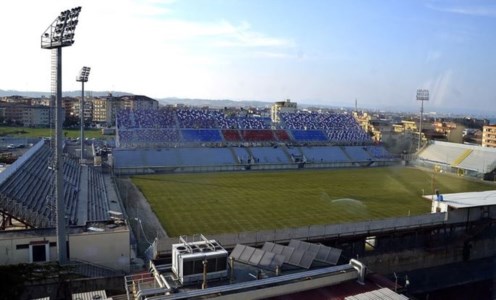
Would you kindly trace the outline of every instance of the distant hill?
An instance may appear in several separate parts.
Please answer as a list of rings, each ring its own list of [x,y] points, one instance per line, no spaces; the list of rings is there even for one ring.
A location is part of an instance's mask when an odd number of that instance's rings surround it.
[[[162,105],[168,105],[181,104],[189,106],[207,106],[213,108],[236,107],[248,107],[267,108],[277,101],[281,101],[281,99],[277,99],[273,101],[242,100],[238,101],[226,99],[206,99],[188,98],[168,97],[166,98],[154,98]],[[11,96],[17,96],[37,98],[40,97],[49,97],[51,93],[47,92],[28,91],[6,90],[0,89],[0,97]],[[321,105],[311,105],[302,103],[298,103],[298,107],[303,108],[311,108],[309,107],[318,108],[338,108],[337,106]],[[63,92],[63,97],[79,97],[81,94],[81,90],[76,91],[67,91]],[[100,97],[107,96],[109,92],[107,91],[88,91],[85,93],[89,93],[95,97]],[[112,91],[113,96],[135,95],[133,93],[114,91]]]
[[[4,90],[0,89],[0,97],[13,96],[31,97],[35,98],[42,97],[48,97],[52,94],[49,92],[25,91],[9,90]],[[62,93],[64,97],[78,97],[81,95],[81,91],[66,91]],[[107,96],[109,92],[107,91],[87,91],[94,96],[98,97]],[[112,92],[113,96],[133,95],[132,93],[122,92]]]
[[[161,105],[182,104],[190,106],[207,106],[213,108],[236,107],[269,107],[274,103],[272,102],[257,101],[251,100],[247,100],[237,101],[224,99],[220,100],[206,99],[197,99],[183,98],[170,97],[166,98],[157,99]]]

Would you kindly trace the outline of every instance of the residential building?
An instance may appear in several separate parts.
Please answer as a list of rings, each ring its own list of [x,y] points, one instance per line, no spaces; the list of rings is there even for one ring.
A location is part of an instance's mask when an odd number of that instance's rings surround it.
[[[482,147],[487,147],[496,148],[496,125],[485,125],[484,127],[483,125],[482,142]]]

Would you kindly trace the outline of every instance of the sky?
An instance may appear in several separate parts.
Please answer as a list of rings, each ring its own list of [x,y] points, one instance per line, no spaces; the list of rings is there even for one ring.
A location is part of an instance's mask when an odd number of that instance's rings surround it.
[[[50,50],[40,48],[41,35],[62,11],[77,6],[82,6],[73,46],[62,49],[62,85],[64,91],[81,90],[81,84],[75,80],[82,66],[92,67],[85,90],[126,92],[145,95],[156,99],[170,97],[212,99],[279,101],[287,99],[300,103],[335,106],[354,106],[356,100],[359,107],[374,109],[419,109],[420,104],[416,99],[416,90],[420,88],[430,90],[430,100],[424,103],[424,111],[465,112],[478,111],[496,115],[496,33],[496,4],[492,1],[424,0],[122,0],[15,0],[0,3],[0,25],[3,41],[0,48],[0,89],[50,92]]]

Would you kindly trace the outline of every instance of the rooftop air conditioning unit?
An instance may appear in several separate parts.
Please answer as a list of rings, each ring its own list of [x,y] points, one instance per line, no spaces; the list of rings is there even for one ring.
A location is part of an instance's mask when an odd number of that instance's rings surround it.
[[[180,237],[181,243],[175,244],[172,245],[172,270],[175,275],[183,285],[199,282],[203,280],[203,272],[205,267],[208,269],[206,274],[207,280],[216,279],[227,277],[228,274],[227,269],[228,264],[227,263],[228,253],[219,243],[214,240],[208,240],[202,234],[200,240],[189,242],[182,237]],[[206,267],[204,264],[206,261]]]

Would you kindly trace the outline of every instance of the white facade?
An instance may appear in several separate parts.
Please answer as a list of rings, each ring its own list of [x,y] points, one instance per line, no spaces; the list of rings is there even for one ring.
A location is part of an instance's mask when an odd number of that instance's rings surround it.
[[[88,262],[117,270],[128,272],[130,267],[130,259],[131,255],[129,230],[127,226],[121,226],[110,230],[105,230],[101,232],[95,232],[79,230],[73,230],[69,235],[68,252],[69,250],[69,260],[74,260]],[[27,230],[6,231],[0,232],[0,265],[7,265],[24,263],[57,261],[58,260],[55,230],[39,229]]]

